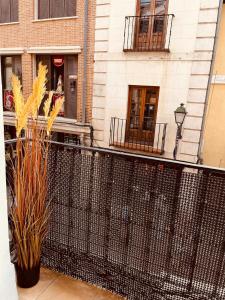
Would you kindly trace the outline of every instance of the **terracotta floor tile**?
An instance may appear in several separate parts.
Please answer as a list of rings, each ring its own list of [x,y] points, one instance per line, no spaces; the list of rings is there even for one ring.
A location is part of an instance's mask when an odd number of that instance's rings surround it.
[[[50,271],[46,269],[41,269],[41,276],[40,281],[34,288],[28,289],[24,289],[18,288],[19,300],[120,300],[123,299],[106,291],[93,286],[81,281]]]
[[[36,300],[39,295],[45,291],[48,287],[56,278],[60,276],[58,273],[45,269],[42,268],[41,270],[40,279],[39,283],[35,286],[33,288],[27,289],[23,289],[18,287],[18,290],[19,300]]]
[[[103,291],[93,286],[91,286],[83,282],[66,277],[63,276],[58,278],[49,286],[47,290],[40,295],[37,299],[38,300],[53,300],[51,299],[58,300],[119,300],[122,298],[117,297],[106,291]]]

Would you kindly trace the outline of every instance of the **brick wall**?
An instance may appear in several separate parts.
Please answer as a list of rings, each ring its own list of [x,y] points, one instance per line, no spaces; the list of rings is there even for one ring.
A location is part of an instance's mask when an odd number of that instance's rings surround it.
[[[0,48],[14,48],[21,47],[25,49],[25,52],[22,57],[23,86],[26,97],[31,91],[32,85],[33,71],[32,54],[26,53],[26,49],[31,47],[64,46],[81,46],[81,52],[78,56],[78,87],[77,96],[78,120],[81,121],[82,115],[81,109],[82,107],[83,70],[83,42],[84,6],[84,0],[77,0],[77,17],[73,18],[63,19],[35,20],[35,1],[28,0],[19,1],[19,24],[0,25]],[[95,6],[95,0],[91,0],[89,3],[89,20],[88,43],[88,58],[87,81],[87,92],[86,119],[87,123],[91,118],[92,89],[93,71],[93,58],[94,36]]]

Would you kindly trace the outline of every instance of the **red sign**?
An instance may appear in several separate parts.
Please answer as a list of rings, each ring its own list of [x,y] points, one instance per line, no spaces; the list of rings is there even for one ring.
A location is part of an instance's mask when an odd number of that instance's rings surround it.
[[[55,57],[53,58],[53,62],[54,66],[59,67],[63,66],[64,62],[64,57],[62,56],[60,57]]]
[[[4,108],[9,111],[13,111],[13,105],[14,103],[13,98],[13,94],[11,90],[5,90],[4,93]]]

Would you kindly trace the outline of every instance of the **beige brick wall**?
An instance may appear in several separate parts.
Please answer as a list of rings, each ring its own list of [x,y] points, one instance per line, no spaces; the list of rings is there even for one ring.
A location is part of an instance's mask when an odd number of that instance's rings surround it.
[[[83,42],[84,6],[84,0],[77,0],[77,18],[60,19],[43,21],[35,21],[35,0],[24,0],[19,2],[19,24],[0,25],[0,48],[11,48],[20,47],[27,48],[31,47],[64,46],[81,46],[81,52],[78,56],[78,89],[77,96],[78,120],[81,121],[82,115],[82,98],[83,76]],[[91,120],[92,92],[93,70],[94,29],[95,15],[95,0],[91,0],[89,3],[89,20],[88,43],[87,95],[87,101],[86,110],[87,122]],[[22,56],[23,85],[26,96],[30,93],[32,85],[32,76],[33,72],[32,55],[25,52]]]

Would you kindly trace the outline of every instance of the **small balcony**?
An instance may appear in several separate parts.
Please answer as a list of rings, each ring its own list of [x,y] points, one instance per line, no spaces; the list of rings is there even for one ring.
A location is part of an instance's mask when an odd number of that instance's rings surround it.
[[[124,44],[123,47],[124,52],[132,51],[136,52],[159,51],[169,51],[172,29],[174,14],[167,14],[165,15],[160,15],[138,16],[127,16],[125,19]]]
[[[162,155],[164,152],[166,136],[167,124],[165,123],[156,123],[146,119],[140,127],[138,123],[134,124],[129,123],[126,119],[122,119],[114,117],[111,119],[110,134],[110,138],[109,145],[115,147],[133,150],[138,151],[142,151]]]

